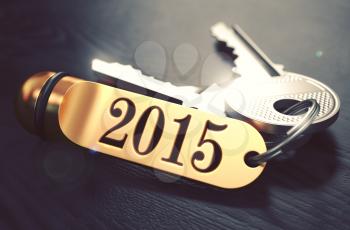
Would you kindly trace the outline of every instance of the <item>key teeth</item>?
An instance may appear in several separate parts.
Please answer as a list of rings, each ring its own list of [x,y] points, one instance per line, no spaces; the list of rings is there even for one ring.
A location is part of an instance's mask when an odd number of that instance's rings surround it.
[[[137,69],[130,65],[124,65],[126,70],[129,71],[133,71],[138,74],[146,76],[146,75],[143,74],[141,70]],[[120,64],[118,63],[111,63],[111,65],[116,64]]]
[[[159,92],[170,97],[176,98],[182,101],[188,101],[190,102],[197,97],[201,89],[193,86],[189,87],[185,87],[177,86],[169,82],[165,82],[158,79],[152,76],[144,75],[141,70],[137,69],[130,65],[126,65],[116,62],[110,63],[97,59],[93,59],[92,64],[92,69],[97,72],[110,76],[114,78],[122,80],[138,86],[145,87],[154,91]]]
[[[274,66],[278,71],[283,72],[284,72],[284,67],[285,69],[284,65],[280,64],[275,64]]]
[[[241,75],[237,67],[233,67],[232,70],[232,71],[235,76],[236,77],[240,77]]]
[[[239,76],[241,76],[245,73],[244,68],[242,73],[241,74],[240,67],[240,60],[244,61],[244,55],[242,56],[241,50],[239,45],[235,43],[237,41],[234,39],[230,39],[237,36],[236,35],[237,30],[242,32],[239,33],[244,33],[241,28],[237,25],[235,25],[231,27],[227,25],[223,22],[218,22],[211,27],[211,32],[212,36],[216,38],[218,41],[223,42],[227,45],[226,46],[233,49],[232,52],[233,55],[237,56],[233,62],[235,66],[232,70],[233,72]],[[279,64],[271,63],[271,64],[279,73],[283,73],[284,71],[284,66]]]
[[[156,79],[154,78],[156,77],[150,76],[145,74],[139,69],[134,68],[132,65],[123,65],[126,71],[130,71],[136,73],[138,75],[147,77],[151,79],[152,80]],[[121,64],[117,62],[112,62],[114,63],[110,63],[110,65],[121,65]]]
[[[218,41],[223,42],[227,45],[226,46],[233,49],[232,54],[238,57],[239,59],[239,53],[236,53],[235,44],[232,43],[229,38],[233,36],[227,34],[234,34],[234,33],[233,29],[223,22],[218,22],[211,27],[211,32],[212,36],[216,38]]]
[[[227,47],[232,48],[232,54],[238,58],[239,58],[239,53],[238,55],[235,51],[235,45],[228,39],[230,36],[231,35],[225,36],[226,35],[234,32],[233,31],[233,30],[223,22],[218,22],[211,27],[211,32],[212,36],[216,38],[218,41],[223,42],[225,43]],[[240,75],[238,70],[236,69],[238,68],[233,68],[232,71],[236,74]],[[233,63],[235,63],[234,61]]]

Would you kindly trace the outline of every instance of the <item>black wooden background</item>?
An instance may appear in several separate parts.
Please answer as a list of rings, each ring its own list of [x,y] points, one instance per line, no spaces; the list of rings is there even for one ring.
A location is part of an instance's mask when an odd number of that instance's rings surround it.
[[[349,123],[350,85],[350,0],[296,0],[264,1],[254,0],[240,1],[204,0],[178,1],[152,0],[124,0],[120,1],[100,0],[59,1],[55,0],[19,1],[4,1],[0,2],[0,70],[1,82],[0,99],[1,103],[0,124],[1,129],[0,174],[0,229],[186,229],[349,229],[350,197],[350,128]],[[91,61],[94,57],[135,65],[135,50],[146,41],[155,42],[165,49],[166,60],[165,73],[156,77],[180,84],[201,85],[201,67],[209,55],[219,58],[218,48],[209,33],[210,26],[220,20],[241,25],[275,62],[284,64],[288,70],[315,77],[329,85],[339,94],[342,104],[338,121],[326,131],[317,134],[289,160],[281,160],[270,163],[260,178],[252,184],[240,190],[221,190],[183,179],[177,180],[149,169],[104,155],[90,152],[69,144],[43,142],[20,127],[15,117],[13,102],[18,88],[28,75],[43,70],[63,70],[86,79],[96,79],[90,68]],[[189,74],[180,77],[172,58],[174,50],[181,44],[191,44],[199,51],[199,60]],[[157,74],[159,58],[151,52],[144,60],[149,71]],[[216,80],[213,73],[212,80]]]

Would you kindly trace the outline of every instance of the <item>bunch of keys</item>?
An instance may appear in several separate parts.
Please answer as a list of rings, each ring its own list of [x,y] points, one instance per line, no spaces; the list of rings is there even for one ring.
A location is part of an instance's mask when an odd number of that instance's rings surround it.
[[[220,41],[226,42],[227,46],[233,48],[238,57],[234,71],[241,75],[224,87],[215,84],[203,90],[193,86],[175,86],[168,82],[159,81],[152,77],[143,75],[140,71],[128,66],[117,63],[108,63],[95,59],[92,64],[92,69],[104,76],[99,83],[85,81],[71,76],[65,73],[42,72],[32,76],[24,84],[17,105],[19,119],[28,130],[46,138],[53,136],[60,136],[86,148],[104,153],[133,162],[223,188],[239,188],[252,182],[262,173],[267,161],[282,153],[285,147],[289,145],[307,130],[315,131],[326,127],[336,120],[340,105],[338,97],[329,87],[311,78],[302,75],[284,72],[280,66],[273,64],[239,27],[229,28],[221,22],[212,27],[212,33]],[[263,135],[264,133],[283,136],[283,140],[267,150]],[[281,111],[276,111],[276,102],[293,99],[299,101]],[[270,73],[278,76],[271,78]]]

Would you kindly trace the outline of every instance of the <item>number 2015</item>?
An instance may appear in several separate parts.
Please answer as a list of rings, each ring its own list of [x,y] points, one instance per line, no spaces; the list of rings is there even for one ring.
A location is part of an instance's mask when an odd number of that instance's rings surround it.
[[[110,114],[114,117],[119,117],[123,114],[121,109],[117,107],[121,103],[126,103],[127,107],[125,114],[120,122],[105,132],[99,140],[99,142],[122,149],[128,138],[132,138],[133,147],[137,154],[144,155],[150,154],[155,148],[159,142],[162,136],[165,123],[165,118],[164,113],[160,107],[156,106],[150,106],[143,112],[136,124],[135,131],[133,137],[129,137],[126,133],[122,138],[118,139],[111,138],[110,135],[126,125],[135,117],[136,109],[134,102],[127,98],[117,98],[112,104],[109,110]],[[226,129],[228,125],[219,125],[215,124],[209,120],[207,120],[204,127],[199,141],[196,147],[200,147],[207,144],[212,145],[212,158],[209,165],[205,168],[199,168],[194,162],[203,160],[205,156],[204,152],[200,151],[196,151],[192,153],[191,162],[193,168],[200,172],[206,173],[215,170],[220,164],[222,157],[222,150],[220,145],[215,140],[207,138],[207,132],[210,131],[218,132]],[[169,158],[162,158],[163,161],[181,166],[183,165],[178,160],[182,145],[186,137],[186,135],[191,119],[191,115],[188,115],[182,118],[176,119],[171,121],[179,124],[179,126]],[[144,131],[145,125],[152,113],[157,113],[157,118],[155,128],[154,127],[152,138],[146,149],[140,151],[140,145],[142,134]]]

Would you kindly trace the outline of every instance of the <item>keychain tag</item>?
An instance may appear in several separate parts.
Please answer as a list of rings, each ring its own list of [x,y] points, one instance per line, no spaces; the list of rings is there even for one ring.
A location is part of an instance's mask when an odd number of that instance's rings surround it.
[[[75,84],[67,91],[59,108],[59,125],[65,136],[73,142],[83,147],[91,149],[123,159],[170,173],[224,188],[239,188],[252,182],[260,175],[266,164],[255,167],[249,167],[244,160],[247,153],[252,152],[262,153],[266,151],[264,140],[257,130],[247,123],[234,119],[217,116],[206,112],[135,93],[92,82],[81,82]]]

